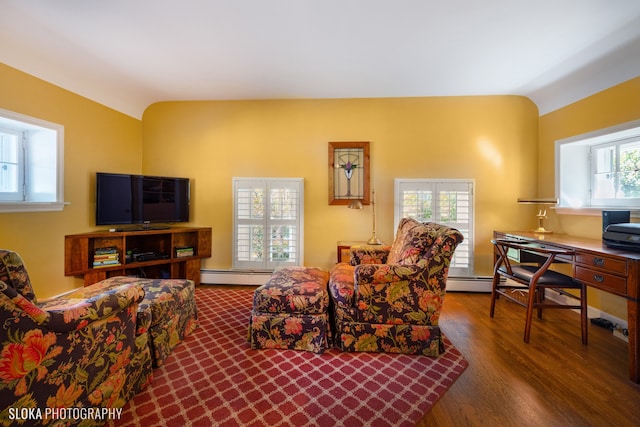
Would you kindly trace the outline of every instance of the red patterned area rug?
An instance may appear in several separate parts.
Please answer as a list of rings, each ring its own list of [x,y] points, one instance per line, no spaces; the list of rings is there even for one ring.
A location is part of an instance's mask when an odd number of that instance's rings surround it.
[[[414,426],[462,373],[468,365],[460,352],[446,339],[446,352],[438,358],[382,353],[344,353],[336,349],[327,350],[321,355],[308,352],[289,350],[252,350],[247,342],[247,328],[254,290],[210,288],[201,285],[196,291],[200,327],[177,347],[161,368],[155,370],[153,383],[124,407],[122,418],[110,425],[125,426],[296,426]]]

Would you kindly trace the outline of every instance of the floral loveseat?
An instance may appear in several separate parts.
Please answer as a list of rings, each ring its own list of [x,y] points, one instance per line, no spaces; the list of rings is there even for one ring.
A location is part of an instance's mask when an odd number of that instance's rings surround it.
[[[38,303],[21,258],[15,252],[0,250],[0,425],[18,425],[15,419],[21,408],[38,408],[45,417],[47,408],[101,407],[120,408],[136,393],[147,385],[152,376],[152,363],[147,334],[136,334],[136,314],[145,292],[139,283],[131,282],[105,289],[88,287],[83,290],[85,298],[59,297]],[[44,420],[30,419],[25,425],[43,424],[59,426],[60,420]],[[65,425],[92,422],[75,418]]]
[[[422,223],[413,219],[404,218],[399,225],[392,248],[377,246],[353,247],[351,264],[343,263],[337,264],[330,272],[329,290],[332,306],[335,337],[335,344],[345,351],[371,351],[416,354],[438,356],[443,350],[443,340],[438,322],[445,294],[449,265],[457,245],[463,241],[463,236],[458,230],[434,223]],[[363,259],[371,263],[362,263]]]

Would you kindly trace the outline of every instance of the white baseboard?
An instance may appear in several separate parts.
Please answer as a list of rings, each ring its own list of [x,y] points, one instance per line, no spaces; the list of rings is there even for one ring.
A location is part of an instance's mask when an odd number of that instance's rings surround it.
[[[591,306],[588,306],[587,314],[588,318],[602,318],[610,321],[620,329],[628,329],[628,321],[617,317],[610,314],[602,311]],[[558,302],[563,303],[571,303],[572,299],[554,291],[546,291],[545,297]],[[574,309],[575,312],[579,312],[580,310]]]
[[[269,271],[247,271],[225,270],[201,270],[201,283],[206,284],[242,285],[253,286],[260,286],[267,282],[272,273]]]
[[[448,277],[446,289],[447,292],[473,292],[490,293],[492,285],[492,278],[484,277]]]
[[[252,271],[248,272],[233,270],[201,270],[201,283],[206,284],[246,285],[251,286],[258,286],[266,283],[271,274],[269,271]],[[491,292],[491,278],[463,277],[449,277],[447,281],[447,291],[476,292]]]

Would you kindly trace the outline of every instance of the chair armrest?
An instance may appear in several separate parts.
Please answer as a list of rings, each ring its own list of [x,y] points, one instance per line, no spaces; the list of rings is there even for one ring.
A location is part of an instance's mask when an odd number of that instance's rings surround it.
[[[75,296],[74,293],[53,298],[40,302],[37,306],[49,315],[43,325],[53,331],[60,332],[82,329],[91,323],[111,316],[116,312],[133,308],[137,309],[137,305],[144,299],[144,290],[139,284],[131,283],[105,290],[94,294],[89,290],[84,298]]]
[[[438,321],[445,293],[446,279],[446,270],[442,270],[436,267],[431,263],[423,261],[417,264],[401,265],[402,264],[362,265],[355,267],[355,283],[354,306],[360,310],[366,320],[381,323],[406,323],[436,325]]]
[[[381,285],[402,281],[409,281],[415,279],[417,275],[425,269],[424,265],[416,264],[410,264],[406,265],[400,264],[365,264],[356,266],[355,271],[355,282],[356,286],[364,284]]]
[[[1,303],[0,304],[1,309],[13,311],[23,311],[34,323],[39,324],[46,323],[49,319],[49,313],[48,313],[37,306],[31,301],[16,291],[13,287],[9,286],[4,282],[0,280],[0,293],[5,302]]]
[[[356,245],[350,247],[351,257],[351,265],[370,264],[385,264],[390,251],[390,246],[372,245]]]

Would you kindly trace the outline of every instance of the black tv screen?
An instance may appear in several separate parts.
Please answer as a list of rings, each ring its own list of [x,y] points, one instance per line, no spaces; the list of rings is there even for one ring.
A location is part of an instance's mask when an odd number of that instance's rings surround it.
[[[189,222],[190,183],[188,178],[150,176],[107,173],[97,172],[96,177],[96,225],[114,225]]]

